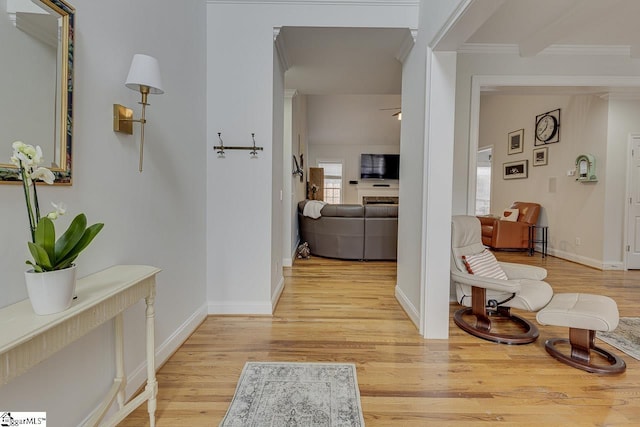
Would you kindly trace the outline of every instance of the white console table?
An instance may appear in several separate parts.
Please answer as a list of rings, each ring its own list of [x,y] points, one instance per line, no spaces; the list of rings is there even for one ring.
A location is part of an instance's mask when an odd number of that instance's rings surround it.
[[[86,424],[92,426],[99,425],[113,402],[117,399],[119,410],[102,425],[115,426],[137,407],[147,401],[151,427],[155,425],[157,382],[155,376],[154,320],[155,276],[161,270],[152,266],[132,265],[118,265],[78,280],[76,290],[77,298],[65,312],[42,316],[35,315],[28,299],[7,307],[0,309],[0,387],[93,329],[113,318],[115,327],[115,357],[116,373],[113,386],[96,412]],[[143,298],[146,302],[146,333],[147,383],[144,391],[125,405],[126,377],[124,371],[123,311]]]

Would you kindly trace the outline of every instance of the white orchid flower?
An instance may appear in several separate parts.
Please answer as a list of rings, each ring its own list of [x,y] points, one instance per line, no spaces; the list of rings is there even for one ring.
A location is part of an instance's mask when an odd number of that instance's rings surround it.
[[[50,185],[53,184],[53,183],[55,179],[55,175],[49,169],[42,167],[38,167],[36,170],[31,173],[30,177],[33,181],[39,179]]]
[[[43,155],[41,147],[39,145],[35,147],[35,153],[32,158],[34,163],[34,164],[38,165],[39,164],[42,162],[42,157]]]
[[[24,144],[13,152],[13,156],[11,158],[12,163],[19,167],[21,166],[24,168],[29,168],[33,166],[33,162],[29,155],[24,151]]]
[[[31,166],[32,161],[31,160],[25,153],[20,151],[21,152],[16,152],[14,157],[16,157],[18,161],[22,162],[23,167],[27,167]]]
[[[20,141],[15,141],[12,145],[14,151],[10,161],[18,166],[21,161],[22,165],[27,168],[36,166],[41,163],[43,154],[40,146],[35,147],[31,145],[25,144]]]
[[[36,157],[37,151],[32,145],[25,144],[21,149],[20,151],[26,155],[29,159],[33,159]]]
[[[62,202],[58,202],[60,203],[56,204],[52,202],[51,205],[54,207],[55,211],[53,211],[47,214],[47,217],[52,220],[55,220],[60,216],[64,215],[66,212],[66,205]]]

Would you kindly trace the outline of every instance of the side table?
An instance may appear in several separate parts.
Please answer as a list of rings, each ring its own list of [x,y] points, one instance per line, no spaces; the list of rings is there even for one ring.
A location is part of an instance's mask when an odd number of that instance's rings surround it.
[[[155,426],[156,397],[158,388],[155,372],[154,324],[155,314],[154,304],[156,288],[155,276],[161,270],[152,266],[134,265],[118,265],[79,279],[76,288],[77,298],[70,308],[60,313],[42,316],[35,315],[28,299],[0,309],[0,387],[95,328],[113,318],[115,329],[115,339],[114,346],[116,374],[112,386],[99,407],[85,426],[115,426],[136,408],[146,401],[149,415],[149,426]],[[144,390],[127,403],[125,399],[126,378],[124,368],[124,332],[123,311],[142,299],[146,302],[145,322],[146,328],[147,382]],[[114,401],[117,401],[117,410],[108,420],[102,421]]]
[[[542,257],[545,258],[547,254],[548,240],[548,226],[529,225],[529,233],[528,240],[529,252],[529,256],[533,256],[535,251],[535,247],[536,243],[541,243],[541,249]]]

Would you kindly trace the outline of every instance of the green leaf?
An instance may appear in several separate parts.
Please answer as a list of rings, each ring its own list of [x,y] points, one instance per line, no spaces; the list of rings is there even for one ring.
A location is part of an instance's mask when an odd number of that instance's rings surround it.
[[[27,242],[31,253],[33,257],[36,264],[40,266],[43,270],[49,271],[54,269],[51,262],[45,249],[39,245],[31,242]]]
[[[55,264],[56,260],[55,247],[55,228],[53,222],[49,218],[45,217],[41,218],[36,228],[35,235],[35,243],[41,247],[45,250],[51,263]]]
[[[77,244],[63,257],[58,256],[58,262],[53,269],[57,269],[56,270],[68,267],[77,257],[91,242],[95,237],[102,229],[104,225],[103,223],[98,223],[89,227],[85,230]]]
[[[55,243],[56,262],[58,263],[65,258],[68,254],[78,243],[84,234],[86,227],[86,216],[83,214],[78,214],[71,223],[65,232]]]
[[[32,266],[34,271],[37,272],[42,272],[44,271],[39,265],[35,264],[32,262],[27,260],[26,263],[27,264]]]

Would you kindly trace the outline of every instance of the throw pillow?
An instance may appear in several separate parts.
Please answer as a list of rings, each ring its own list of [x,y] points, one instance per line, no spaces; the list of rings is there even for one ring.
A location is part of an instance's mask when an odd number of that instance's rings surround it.
[[[469,273],[480,276],[504,280],[508,280],[508,277],[502,268],[498,263],[494,255],[485,248],[480,254],[468,255],[462,256],[463,261]]]
[[[516,222],[518,218],[519,214],[519,210],[517,209],[505,209],[502,214],[501,218],[500,219],[504,221],[507,221]]]

